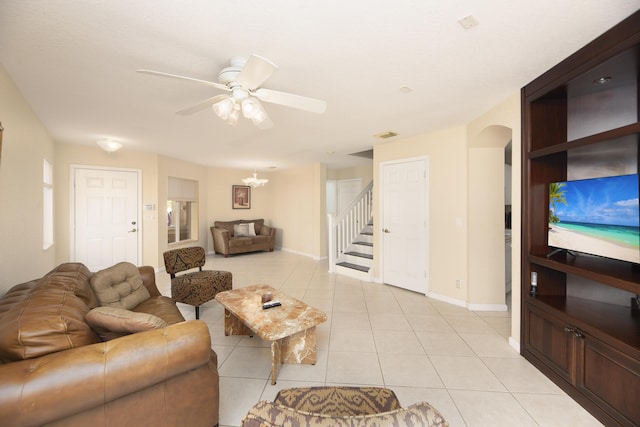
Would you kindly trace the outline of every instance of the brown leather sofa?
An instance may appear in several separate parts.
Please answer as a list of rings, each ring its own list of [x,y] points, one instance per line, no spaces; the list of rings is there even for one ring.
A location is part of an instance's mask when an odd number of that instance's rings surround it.
[[[244,253],[258,251],[274,251],[276,229],[265,225],[263,219],[257,219],[255,220],[215,221],[214,226],[210,228],[213,240],[214,247],[214,251],[227,257],[233,254]],[[243,226],[247,228],[242,229]]]
[[[137,287],[135,292],[144,294],[141,302],[129,310],[116,308],[120,302],[105,302],[110,292],[96,293],[92,280],[102,273],[92,273],[81,263],[68,263],[60,265],[42,278],[14,286],[0,300],[0,425],[5,426],[137,426],[144,425],[167,426],[213,426],[218,423],[219,385],[216,354],[211,349],[210,335],[207,325],[199,320],[185,321],[172,299],[161,295],[156,286],[153,267],[132,267],[140,273],[125,279],[115,293],[123,293],[123,288]],[[162,327],[134,333],[129,329],[121,336],[104,342],[86,321],[91,314],[105,311],[105,303],[111,311],[131,313],[132,317],[155,318]],[[119,272],[111,277],[120,277]]]

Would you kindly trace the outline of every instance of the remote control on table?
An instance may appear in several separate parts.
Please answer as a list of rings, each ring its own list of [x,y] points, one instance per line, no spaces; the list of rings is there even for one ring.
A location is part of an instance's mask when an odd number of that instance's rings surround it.
[[[272,300],[274,301],[270,301],[263,304],[262,307],[263,309],[267,309],[279,306],[281,306],[281,302],[276,300]]]

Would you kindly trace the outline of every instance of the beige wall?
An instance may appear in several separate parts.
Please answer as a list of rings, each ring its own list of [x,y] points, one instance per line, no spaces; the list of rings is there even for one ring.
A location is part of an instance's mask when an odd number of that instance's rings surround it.
[[[325,256],[326,252],[322,250],[326,233],[325,220],[324,216],[325,208],[326,190],[325,186],[326,178],[326,166],[321,163],[297,168],[279,171],[272,174],[272,180],[273,186],[270,203],[274,206],[273,215],[273,223],[278,229],[279,235],[275,244],[285,250],[301,254],[317,259]]]
[[[512,187],[512,326],[511,341],[516,347],[520,338],[519,324],[520,318],[520,173],[520,111],[519,94],[517,93],[465,126],[439,131],[374,147],[374,179],[379,180],[381,168],[384,162],[425,156],[429,157],[429,269],[428,292],[430,296],[478,310],[498,309],[505,306],[504,169],[504,147],[511,139],[513,152]],[[380,232],[374,227],[374,278],[384,281],[380,274]],[[380,218],[380,202],[374,205],[374,218]],[[379,186],[374,186],[374,200],[380,201]],[[461,280],[461,287],[456,289],[456,280]]]
[[[327,180],[361,179],[362,185],[363,188],[370,183],[373,179],[373,160],[369,164],[356,166],[347,168],[333,169],[327,169]]]
[[[382,162],[424,156],[428,156],[429,160],[428,186],[429,190],[429,274],[429,294],[449,300],[466,301],[467,265],[467,183],[466,128],[457,127],[390,143],[381,144],[374,147],[374,177],[379,181]],[[380,273],[380,227],[374,227],[374,276],[381,280]],[[380,217],[380,201],[379,186],[374,186],[374,212],[374,220]],[[455,288],[456,280],[461,280],[462,288]]]
[[[56,219],[55,229],[57,246],[56,257],[56,264],[66,262],[71,259],[71,229],[70,225],[71,205],[71,165],[132,169],[140,170],[142,177],[142,198],[141,205],[150,204],[155,205],[156,211],[142,211],[142,257],[141,264],[159,267],[158,256],[158,216],[160,212],[158,193],[158,155],[152,153],[136,151],[126,148],[114,153],[108,153],[96,146],[81,146],[69,144],[56,144],[55,187]]]
[[[467,284],[467,302],[473,308],[489,308],[498,309],[505,304],[505,256],[504,189],[503,181],[504,171],[504,147],[491,147],[487,148],[469,148],[469,155],[469,256],[469,276]]]
[[[47,250],[43,250],[43,181],[43,159],[47,158],[55,167],[54,143],[48,133],[2,66],[0,64],[0,121],[4,128],[2,150],[0,162],[0,258],[2,267],[0,277],[0,295],[16,284],[39,277],[52,269],[56,262],[57,242]]]
[[[258,178],[271,180],[264,187],[251,188],[251,209],[232,209],[232,185],[244,185],[242,179],[252,176],[253,171],[221,168],[209,168],[207,172],[207,185],[208,189],[206,198],[207,216],[206,232],[207,236],[207,247],[209,251],[213,251],[213,244],[209,229],[215,221],[226,221],[242,219],[256,219],[263,218],[266,225],[283,226],[272,221],[274,208],[271,195],[274,190],[273,174],[258,172]],[[281,231],[276,232],[281,235]]]
[[[503,102],[468,124],[468,137],[471,146],[477,148],[481,147],[502,146],[506,145],[505,128],[510,130],[512,146],[512,183],[511,187],[512,227],[511,263],[512,281],[511,344],[517,347],[520,340],[520,304],[521,232],[521,123],[520,96],[516,92]],[[481,253],[484,249],[483,239],[477,238],[472,241],[469,247],[470,254]],[[494,227],[490,234],[497,240],[504,225],[492,222],[482,225],[488,227]],[[477,179],[477,175],[482,175],[490,165],[478,166],[478,171],[469,179]],[[493,283],[485,283],[478,288],[481,294],[483,288],[490,289],[500,286]],[[497,255],[492,261],[493,265],[487,265],[483,268],[496,268],[500,262]],[[475,271],[478,267],[475,263],[472,267]],[[499,152],[493,156],[503,156]],[[488,185],[501,185],[494,182]],[[492,159],[495,168],[497,163]],[[495,292],[489,289],[488,293]],[[495,247],[499,246],[496,241]],[[499,212],[495,212],[496,217]]]

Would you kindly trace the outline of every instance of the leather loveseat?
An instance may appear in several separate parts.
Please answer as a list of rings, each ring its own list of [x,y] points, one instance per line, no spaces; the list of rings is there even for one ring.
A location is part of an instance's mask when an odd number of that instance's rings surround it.
[[[263,219],[257,219],[255,220],[215,221],[214,226],[210,228],[213,240],[214,247],[214,251],[227,257],[233,254],[244,253],[258,251],[274,251],[276,229],[265,225]]]
[[[142,426],[215,426],[218,422],[219,384],[216,353],[212,351],[209,330],[205,323],[199,320],[185,321],[172,299],[161,295],[156,286],[153,267],[136,267],[128,263],[122,263],[93,274],[81,263],[66,263],[60,265],[42,278],[14,286],[0,300],[0,426]],[[123,305],[135,305],[127,310]]]

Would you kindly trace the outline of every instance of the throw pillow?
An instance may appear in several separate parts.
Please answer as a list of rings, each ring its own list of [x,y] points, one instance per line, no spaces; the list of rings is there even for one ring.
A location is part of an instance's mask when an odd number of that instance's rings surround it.
[[[249,237],[250,235],[249,224],[247,223],[243,223],[239,224],[235,224],[234,227],[234,237]],[[255,232],[254,230],[254,234],[255,236]]]
[[[252,222],[247,224],[248,226],[249,236],[251,237],[255,237],[256,235],[255,228],[255,224]]]
[[[91,277],[90,284],[96,294],[101,306],[106,306],[124,309],[132,309],[142,302],[150,298],[150,294],[144,285],[142,278],[137,267],[130,263],[126,262],[122,262],[96,273]]]
[[[109,307],[98,307],[89,311],[86,316],[86,321],[93,330],[96,331],[103,341],[106,341],[126,335],[139,332],[160,328],[167,326],[166,322],[153,314],[135,312],[127,310]]]

